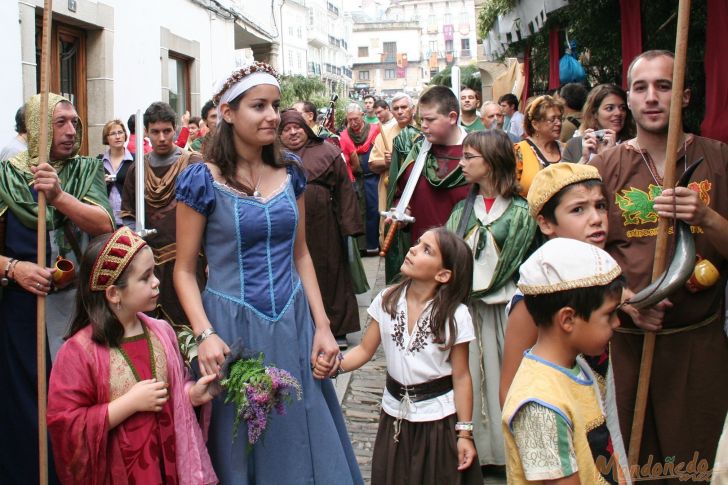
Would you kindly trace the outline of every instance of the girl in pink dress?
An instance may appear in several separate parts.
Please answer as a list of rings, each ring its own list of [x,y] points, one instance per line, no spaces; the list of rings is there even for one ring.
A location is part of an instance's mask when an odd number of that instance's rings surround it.
[[[66,341],[59,351],[50,379],[47,419],[58,475],[63,483],[160,484],[213,484],[217,482],[193,408],[213,399],[207,389],[216,376],[204,377],[195,383],[190,379],[182,362],[174,332],[166,322],[148,317],[142,312],[154,310],[159,293],[159,281],[154,275],[154,257],[147,243],[125,226],[112,234],[100,236],[91,242],[81,261],[76,311]]]

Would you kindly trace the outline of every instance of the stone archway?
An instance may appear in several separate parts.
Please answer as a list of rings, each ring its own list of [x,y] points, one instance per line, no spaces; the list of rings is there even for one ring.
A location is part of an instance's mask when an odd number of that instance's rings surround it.
[[[494,81],[499,75],[507,70],[507,66],[505,64],[485,61],[479,61],[478,66],[480,72],[482,87],[482,101],[493,100],[493,87]]]

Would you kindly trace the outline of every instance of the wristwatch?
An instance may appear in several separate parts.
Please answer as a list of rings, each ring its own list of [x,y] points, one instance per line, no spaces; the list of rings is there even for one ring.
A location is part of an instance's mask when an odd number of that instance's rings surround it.
[[[0,279],[0,286],[5,287],[9,285],[10,279],[8,276],[9,271],[12,266],[16,261],[16,259],[12,258],[8,261],[8,262],[4,270],[4,274],[3,275]]]
[[[198,335],[195,338],[196,343],[199,345],[206,339],[210,336],[217,333],[212,327],[211,327],[204,330]]]

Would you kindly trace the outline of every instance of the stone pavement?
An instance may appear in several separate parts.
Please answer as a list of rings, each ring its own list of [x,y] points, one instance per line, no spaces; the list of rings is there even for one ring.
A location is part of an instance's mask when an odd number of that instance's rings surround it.
[[[370,484],[372,451],[377,431],[381,398],[385,383],[386,364],[381,346],[372,360],[357,371],[344,374],[337,378],[335,384],[356,456],[366,483]],[[364,268],[371,288],[369,292],[357,296],[362,330],[367,325],[367,309],[374,296],[385,287],[384,272],[384,259],[377,257],[363,258]],[[494,485],[505,485],[505,480],[494,477],[486,476],[483,484]],[[350,347],[360,343],[362,332],[347,335]]]

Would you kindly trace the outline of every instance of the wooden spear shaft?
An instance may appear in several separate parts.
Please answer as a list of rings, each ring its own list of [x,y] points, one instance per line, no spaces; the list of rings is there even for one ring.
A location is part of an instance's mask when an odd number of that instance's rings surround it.
[[[44,485],[48,484],[48,454],[46,412],[47,395],[46,382],[46,300],[44,296],[37,296],[36,344],[37,372],[38,418],[39,470],[39,484]],[[42,35],[40,77],[40,90],[41,94],[40,103],[39,165],[48,161],[49,118],[48,105],[50,86],[50,54],[52,0],[44,0]],[[37,262],[40,267],[46,267],[46,198],[44,192],[38,192]]]
[[[690,12],[690,0],[679,0],[675,55],[667,145],[663,184],[663,188],[673,188],[675,183],[675,168],[677,156],[683,134],[682,127],[682,107],[687,49],[688,32]],[[655,332],[647,332],[644,337],[643,348],[630,438],[628,459],[630,466],[638,465],[640,452],[655,345],[656,336]],[[658,224],[652,280],[657,279],[665,270],[670,219],[660,218]]]

